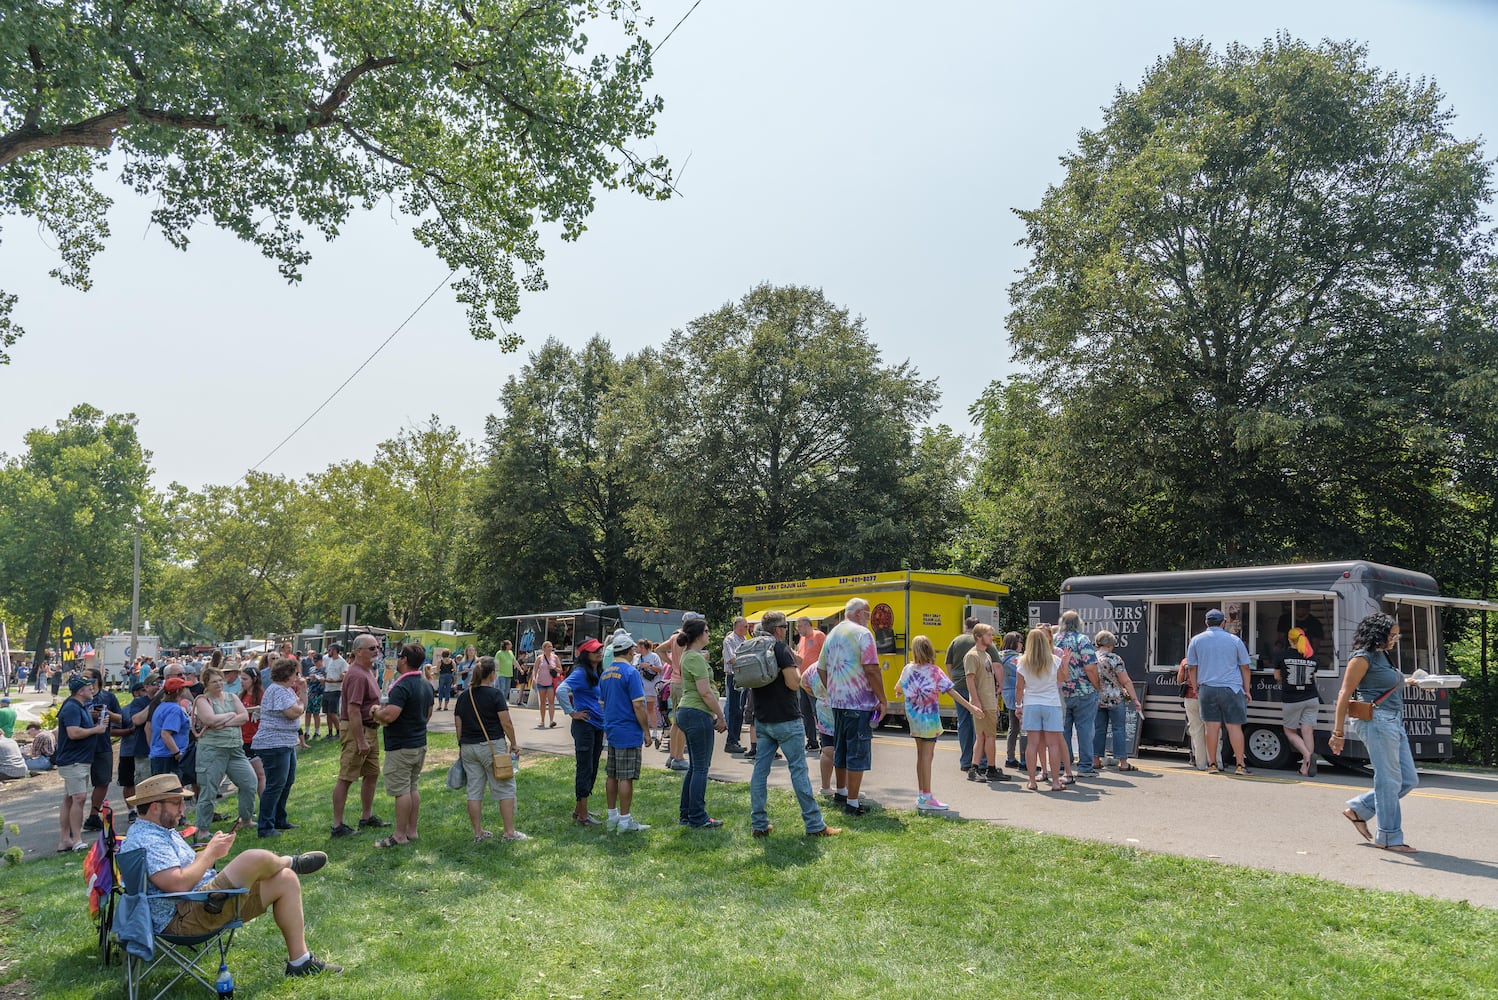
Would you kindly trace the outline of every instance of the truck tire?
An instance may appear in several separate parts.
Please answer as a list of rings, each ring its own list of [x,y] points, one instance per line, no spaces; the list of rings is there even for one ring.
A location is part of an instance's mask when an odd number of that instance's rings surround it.
[[[1293,757],[1291,748],[1280,727],[1262,726],[1246,726],[1244,734],[1245,753],[1251,767],[1266,769],[1280,769],[1288,767]]]

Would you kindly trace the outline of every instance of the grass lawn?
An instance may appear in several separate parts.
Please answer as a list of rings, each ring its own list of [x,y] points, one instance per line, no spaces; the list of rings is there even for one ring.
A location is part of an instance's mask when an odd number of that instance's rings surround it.
[[[303,755],[289,813],[303,828],[277,841],[283,850],[328,849],[330,866],[304,881],[313,950],[348,967],[342,976],[283,980],[284,948],[269,915],[241,930],[230,958],[242,996],[491,998],[498,997],[997,997],[1459,997],[1498,996],[1498,913],[1451,903],[1007,829],[885,810],[856,821],[841,839],[805,840],[791,795],[772,792],[773,837],[755,841],[748,832],[748,786],[709,784],[709,809],[728,824],[718,833],[684,830],[675,823],[680,777],[656,767],[643,776],[634,813],[656,827],[644,835],[611,835],[570,825],[571,760],[527,759],[520,777],[519,827],[537,839],[524,844],[472,844],[461,796],[442,784],[454,742],[434,737],[424,789],[422,839],[414,849],[375,851],[369,835],[331,842],[326,835],[337,747],[322,743]],[[75,856],[0,870],[0,997],[73,998],[119,996],[123,975],[98,965]],[[381,792],[376,811],[390,819],[392,802]],[[497,808],[490,804],[485,823],[498,830]]]

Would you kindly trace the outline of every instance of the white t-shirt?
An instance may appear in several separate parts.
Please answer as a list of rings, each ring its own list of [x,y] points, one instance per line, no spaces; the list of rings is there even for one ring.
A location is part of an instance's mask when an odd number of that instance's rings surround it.
[[[325,691],[332,692],[341,692],[342,679],[348,668],[347,661],[341,657],[329,656],[324,658],[323,669],[325,676]]]
[[[1024,704],[1045,705],[1060,707],[1062,703],[1057,682],[1057,673],[1060,663],[1060,657],[1053,657],[1053,667],[1044,676],[1035,677],[1021,661],[1018,671],[1025,681]]]

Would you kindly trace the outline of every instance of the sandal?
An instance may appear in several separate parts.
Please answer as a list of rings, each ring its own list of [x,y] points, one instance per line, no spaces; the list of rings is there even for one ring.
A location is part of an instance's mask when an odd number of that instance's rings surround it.
[[[394,836],[390,836],[375,842],[374,846],[379,849],[386,849],[395,847],[406,846],[410,842],[404,842],[396,840]]]
[[[492,839],[494,836],[493,832],[485,830],[473,837],[473,843],[476,845]]]
[[[1366,820],[1359,818],[1350,808],[1343,810],[1342,815],[1352,823],[1364,840],[1371,842],[1372,838]]]
[[[1050,790],[1054,792],[1058,792],[1065,791],[1067,786],[1065,784],[1051,783]]]
[[[1075,783],[1075,775],[1067,775],[1062,778],[1060,784],[1063,786],[1069,786]]]
[[[1408,844],[1401,844],[1397,845],[1375,845],[1387,851],[1404,854],[1412,854],[1417,853],[1417,850]]]
[[[1032,780],[1028,782],[1026,787],[1030,791],[1038,791],[1038,785],[1036,781]]]
[[[1139,768],[1131,764],[1125,762],[1119,764],[1117,768],[1120,772],[1138,771]]]

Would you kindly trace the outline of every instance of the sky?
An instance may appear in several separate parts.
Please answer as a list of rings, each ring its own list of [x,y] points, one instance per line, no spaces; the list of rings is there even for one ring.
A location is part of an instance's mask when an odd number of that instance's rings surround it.
[[[151,203],[112,183],[111,240],[95,261],[90,291],[62,288],[46,274],[57,262],[40,232],[18,218],[0,219],[0,289],[20,296],[15,318],[28,330],[0,371],[0,453],[19,454],[27,429],[52,424],[79,403],[137,415],[157,486],[231,484],[251,468],[297,477],[343,460],[373,458],[379,443],[434,414],[477,441],[506,381],[549,336],[575,347],[601,333],[620,354],[663,343],[673,330],[766,282],[814,286],[859,317],[887,363],[909,361],[938,387],[922,420],[972,432],[967,408],[991,381],[1013,372],[1005,330],[1009,286],[1026,261],[1016,209],[1036,207],[1083,128],[1096,128],[1117,87],[1133,87],[1178,37],[1256,45],[1282,31],[1307,41],[1358,39],[1381,70],[1436,80],[1457,116],[1452,129],[1459,138],[1485,138],[1488,158],[1498,155],[1498,5],[1459,0],[1227,4],[1193,2],[920,4],[842,0],[703,0],[658,54],[652,90],[666,101],[656,136],[638,151],[671,158],[681,195],[663,203],[602,191],[586,233],[574,244],[546,234],[548,290],[526,295],[514,327],[527,342],[516,354],[469,338],[463,309],[444,287],[364,370],[289,442],[266,458],[443,281],[448,269],[410,237],[412,223],[387,206],[355,216],[335,242],[308,241],[314,257],[299,285],[286,285],[271,262],[229,235],[200,224],[186,253],[175,251],[146,225]],[[643,0],[662,39],[693,0]]]

